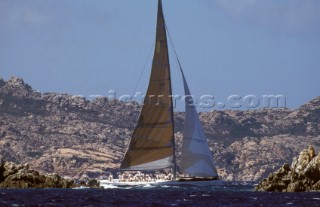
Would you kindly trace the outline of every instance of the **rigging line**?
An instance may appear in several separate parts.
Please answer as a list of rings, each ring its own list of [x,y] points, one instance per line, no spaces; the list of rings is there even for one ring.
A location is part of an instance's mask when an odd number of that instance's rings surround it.
[[[183,77],[184,77],[184,73],[182,67],[182,66],[177,53],[174,45],[173,42],[172,38],[166,23],[165,24],[166,30],[168,34],[170,41],[171,45],[172,45],[176,60],[177,60],[179,67],[179,68],[181,72]]]
[[[147,64],[149,60],[150,56],[152,52],[153,47],[151,47],[147,58],[145,63],[141,72],[138,80],[134,90],[132,94],[133,94],[132,97],[134,96],[137,88],[141,80],[143,74],[145,70]],[[121,164],[125,158],[127,153],[130,148],[130,146],[132,139],[131,139],[128,146],[127,147],[123,157],[122,156]],[[141,116],[142,108],[142,106],[139,113],[137,120]],[[125,171],[128,169],[122,169],[121,170]],[[137,125],[133,128],[136,128],[138,124],[135,124]],[[132,138],[132,134],[133,136],[134,130],[131,135]],[[153,44],[153,45],[155,44],[155,40]],[[121,165],[120,166],[121,168]]]
[[[144,72],[148,62],[151,54],[152,52],[153,47],[151,47],[147,58],[142,70],[139,77],[136,85],[133,91],[132,96],[133,97],[135,95],[137,88],[138,87]]]
[[[141,46],[142,43],[145,38],[144,37],[146,33],[147,29],[146,25],[144,23],[144,26],[140,25],[140,33],[143,32],[141,38],[139,38],[138,45],[139,46],[135,48],[134,59],[133,58],[130,68],[131,70],[135,64],[138,52],[140,50]],[[135,86],[135,88],[133,92],[132,97],[134,96],[137,88],[140,82],[141,78],[143,74],[148,60],[150,55],[150,51],[149,54],[147,58],[146,62],[143,68],[142,69],[141,73],[137,82]],[[148,12],[144,12],[143,15],[144,17],[147,16],[145,15],[150,16],[150,11]]]

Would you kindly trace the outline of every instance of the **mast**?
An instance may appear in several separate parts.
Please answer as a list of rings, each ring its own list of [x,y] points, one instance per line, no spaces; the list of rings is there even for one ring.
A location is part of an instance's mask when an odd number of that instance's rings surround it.
[[[167,37],[163,12],[162,7],[162,1],[158,0],[157,28],[156,29],[156,42],[152,66],[149,84],[141,113],[137,124],[132,135],[130,143],[120,167],[121,169],[128,170],[154,170],[172,167],[175,178],[176,170],[175,145],[174,136],[174,124],[173,109],[172,92],[169,57],[168,52]]]
[[[163,19],[162,28],[163,31],[164,29],[164,37],[167,50],[167,56],[169,67],[169,74],[170,74],[170,64],[169,58],[168,47],[167,36],[166,29],[166,25],[164,16],[163,11],[162,0],[158,0],[158,19],[159,17]],[[176,178],[177,167],[176,158],[176,150],[174,133],[173,131],[172,145],[173,145],[173,165],[172,167],[174,181]],[[173,129],[174,131],[174,119],[173,106],[173,102],[171,97],[170,99],[171,104],[171,108],[172,124]],[[172,97],[172,92],[171,75],[170,75],[169,76],[169,82],[170,94]]]

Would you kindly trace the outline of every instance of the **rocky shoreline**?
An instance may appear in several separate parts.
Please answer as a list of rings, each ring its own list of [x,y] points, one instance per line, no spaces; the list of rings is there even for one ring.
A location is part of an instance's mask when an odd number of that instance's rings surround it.
[[[37,171],[30,169],[28,164],[23,164],[17,165],[11,162],[0,162],[0,188],[74,188],[82,186],[90,187],[95,188],[99,188],[99,184],[96,180],[92,180],[87,183],[83,182],[78,183],[72,180],[65,179],[56,174],[42,174]]]
[[[288,164],[284,164],[279,170],[275,172],[270,174],[267,178],[263,179],[256,187],[256,191],[283,192],[297,192],[316,191],[320,191],[320,152],[317,156],[313,147],[310,145],[308,149],[304,149],[299,156],[294,158],[291,166]]]

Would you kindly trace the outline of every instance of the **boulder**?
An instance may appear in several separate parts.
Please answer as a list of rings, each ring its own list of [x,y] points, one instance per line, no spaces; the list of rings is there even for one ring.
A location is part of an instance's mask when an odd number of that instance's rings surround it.
[[[91,188],[100,188],[100,182],[95,179],[91,179],[90,181],[89,179],[87,186]]]
[[[256,187],[256,191],[268,191],[291,192],[319,191],[320,191],[320,154],[316,155],[313,147],[309,145],[309,148],[302,151],[299,156],[294,158],[290,168],[290,164],[286,164],[277,171],[269,175],[268,178],[262,180]]]
[[[11,162],[2,162],[0,165],[0,188],[70,188],[75,187],[74,181],[68,180],[62,178],[58,175],[54,174],[49,175],[45,175],[33,170],[30,170],[28,165],[16,165]]]

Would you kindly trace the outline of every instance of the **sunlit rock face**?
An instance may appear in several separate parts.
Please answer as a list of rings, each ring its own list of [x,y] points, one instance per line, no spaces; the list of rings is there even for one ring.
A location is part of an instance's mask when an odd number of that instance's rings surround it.
[[[313,146],[310,145],[308,149],[304,149],[299,155],[299,156],[294,158],[290,168],[290,164],[286,164],[277,171],[271,174],[266,178],[261,181],[256,188],[257,191],[268,191],[291,192],[318,191],[320,191],[320,154],[316,155]]]

